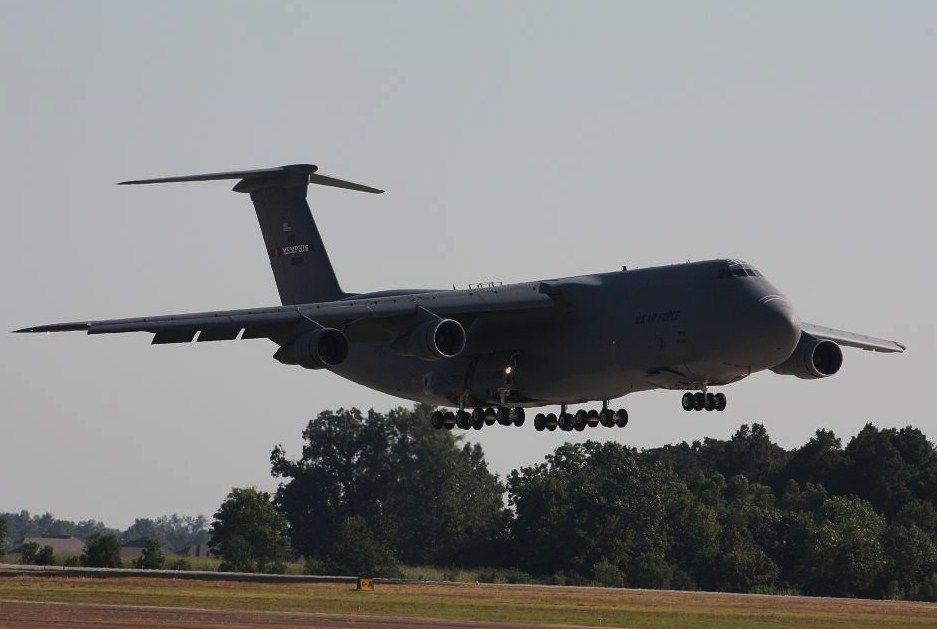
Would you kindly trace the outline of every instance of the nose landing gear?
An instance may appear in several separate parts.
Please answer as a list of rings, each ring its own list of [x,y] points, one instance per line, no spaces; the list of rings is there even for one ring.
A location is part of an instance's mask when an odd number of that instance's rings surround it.
[[[682,408],[686,411],[699,411],[703,410],[710,411],[724,411],[727,405],[727,399],[724,393],[685,392],[681,401]]]

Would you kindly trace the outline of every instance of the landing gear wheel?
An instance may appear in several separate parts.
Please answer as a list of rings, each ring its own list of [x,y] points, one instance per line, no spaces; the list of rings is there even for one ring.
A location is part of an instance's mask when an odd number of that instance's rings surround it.
[[[435,429],[440,429],[443,427],[444,419],[444,413],[440,411],[434,411],[431,415],[430,420],[431,426]]]
[[[594,428],[599,424],[599,413],[594,409],[590,409],[587,414],[587,422],[588,426]]]
[[[496,412],[497,421],[499,425],[507,426],[511,425],[511,412],[509,408],[505,407],[499,407]]]
[[[724,411],[727,405],[727,399],[724,393],[715,393],[715,410],[719,412]]]
[[[577,411],[574,417],[574,426],[577,431],[583,431],[587,425],[588,419],[588,415],[585,410],[579,409],[581,410]]]
[[[555,431],[558,425],[558,421],[557,416],[553,413],[548,413],[545,418],[545,426],[548,431]]]
[[[525,411],[522,407],[518,407],[513,410],[512,415],[512,421],[515,427],[520,427],[524,425],[525,419]]]
[[[628,423],[629,418],[626,409],[620,409],[615,412],[615,425],[620,428],[624,428]]]
[[[707,411],[711,411],[715,409],[715,398],[714,394],[710,393],[706,393],[704,405],[704,409]]]
[[[574,424],[574,420],[573,416],[569,413],[561,413],[559,417],[558,423],[561,430],[568,431],[573,430]]]
[[[694,408],[694,394],[691,392],[684,393],[681,401],[683,410],[688,411],[692,411]]]
[[[694,393],[694,410],[699,411],[703,410],[705,406],[705,394],[701,392]]]
[[[476,417],[474,413],[472,414],[471,427],[475,430],[480,430],[485,426],[483,417]]]
[[[465,430],[471,428],[472,424],[472,418],[470,414],[463,410],[459,410],[456,415],[456,423],[459,428]]]
[[[496,422],[497,418],[497,414],[494,408],[489,407],[489,408],[484,409],[485,417],[486,424],[492,425]]]
[[[534,418],[534,426],[537,431],[543,431],[545,428],[545,416],[541,413],[537,413]]]
[[[472,411],[472,416],[473,424],[480,420],[483,424],[486,423],[486,416],[483,408],[477,407]]]
[[[446,411],[444,415],[444,428],[447,430],[451,430],[455,427],[456,423],[456,418],[454,413],[450,411]]]
[[[600,422],[602,426],[610,428],[614,427],[615,423],[614,418],[614,413],[610,409],[606,409],[601,412],[600,417]]]

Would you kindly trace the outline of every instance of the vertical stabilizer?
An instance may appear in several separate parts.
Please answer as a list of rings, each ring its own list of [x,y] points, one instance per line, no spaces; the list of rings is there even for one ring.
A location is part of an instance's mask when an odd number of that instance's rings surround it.
[[[121,182],[125,184],[136,184],[229,179],[241,179],[233,190],[249,194],[254,205],[281,300],[284,305],[311,303],[339,299],[345,296],[339,285],[321,237],[306,200],[307,187],[309,183],[374,193],[384,192],[374,188],[318,174],[316,166],[302,164],[266,169],[207,174]]]

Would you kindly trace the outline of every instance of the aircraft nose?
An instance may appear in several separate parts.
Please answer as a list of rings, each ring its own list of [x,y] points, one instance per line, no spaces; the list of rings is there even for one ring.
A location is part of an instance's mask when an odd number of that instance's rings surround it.
[[[777,360],[777,365],[787,359],[793,351],[799,341],[801,333],[800,320],[789,302],[783,297],[779,295],[768,295],[761,298],[758,313],[759,325],[766,350],[770,351]]]

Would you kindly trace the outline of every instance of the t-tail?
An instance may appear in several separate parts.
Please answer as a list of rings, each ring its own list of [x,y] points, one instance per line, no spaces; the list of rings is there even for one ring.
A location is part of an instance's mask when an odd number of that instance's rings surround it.
[[[347,295],[341,289],[306,199],[307,188],[310,183],[370,193],[382,193],[382,190],[318,174],[316,165],[298,164],[265,169],[226,172],[128,181],[120,182],[120,185],[239,179],[233,190],[249,194],[254,205],[282,304],[287,305],[322,302],[340,299]]]

